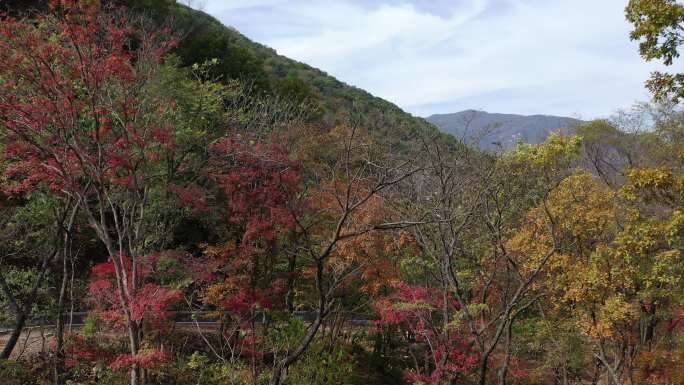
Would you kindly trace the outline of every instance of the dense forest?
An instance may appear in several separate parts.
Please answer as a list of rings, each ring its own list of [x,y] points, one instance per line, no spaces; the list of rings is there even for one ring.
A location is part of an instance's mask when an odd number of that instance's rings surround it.
[[[122,1],[73,0],[0,2],[0,327],[0,384],[258,385],[314,384],[684,385],[684,191],[684,73],[655,73],[646,83],[654,98],[607,119],[581,123],[569,134],[553,133],[543,144],[520,143],[507,151],[490,151],[471,146],[391,104],[253,42],[205,14],[170,0]],[[684,4],[673,0],[630,0],[624,12],[643,58],[673,65],[684,43]]]

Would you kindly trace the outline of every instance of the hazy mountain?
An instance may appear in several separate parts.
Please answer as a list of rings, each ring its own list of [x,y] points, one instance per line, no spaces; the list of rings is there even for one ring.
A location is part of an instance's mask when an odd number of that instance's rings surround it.
[[[581,121],[573,118],[543,115],[535,115],[527,116],[511,114],[502,114],[473,110],[466,110],[460,112],[448,114],[435,114],[426,119],[438,127],[443,131],[453,135],[460,139],[476,144],[485,149],[511,148],[519,141],[536,144],[544,141],[551,132],[559,131],[567,134]]]

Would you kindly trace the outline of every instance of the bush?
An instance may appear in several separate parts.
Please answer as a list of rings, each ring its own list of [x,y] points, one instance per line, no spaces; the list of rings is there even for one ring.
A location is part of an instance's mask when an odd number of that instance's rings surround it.
[[[325,385],[329,384],[350,385],[352,384],[351,380],[354,372],[355,364],[352,352],[347,347],[336,347],[333,349],[319,342],[312,344],[306,356],[292,367],[286,381],[288,385],[308,384],[309,385]]]

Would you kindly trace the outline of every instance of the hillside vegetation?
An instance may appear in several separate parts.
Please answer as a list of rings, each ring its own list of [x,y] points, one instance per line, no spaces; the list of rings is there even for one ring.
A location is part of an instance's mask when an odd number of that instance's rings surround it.
[[[414,140],[419,132],[437,134],[437,130],[422,118],[412,116],[390,102],[374,96],[363,90],[346,84],[320,70],[277,54],[275,50],[250,40],[233,28],[225,26],[214,18],[200,11],[193,10],[181,5],[177,5],[168,11],[181,22],[188,34],[183,44],[176,52],[182,59],[185,66],[218,58],[219,64],[211,70],[213,75],[217,75],[224,79],[240,79],[252,85],[255,92],[277,97],[294,104],[305,104],[310,110],[307,117],[309,121],[332,125],[348,123],[351,115],[377,137],[399,142]]]
[[[125,1],[55,0],[48,3],[12,1],[0,20],[0,327],[0,383],[12,385],[328,385],[469,385],[679,385],[684,383],[684,113],[679,103],[681,74],[657,74],[649,83],[655,99],[609,120],[580,122],[569,132],[551,133],[538,143],[520,143],[495,151],[484,151],[465,139],[454,137],[390,104],[251,41],[206,15],[168,0]],[[631,0],[625,10],[645,58],[674,62],[683,39],[684,5],[670,0]]]

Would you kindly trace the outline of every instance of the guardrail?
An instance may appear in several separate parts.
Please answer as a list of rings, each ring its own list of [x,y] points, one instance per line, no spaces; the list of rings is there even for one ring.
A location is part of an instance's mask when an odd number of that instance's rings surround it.
[[[215,315],[222,312],[210,311],[201,311],[195,312],[181,311],[179,312],[168,312],[173,314],[175,323],[182,324],[199,322],[204,324],[211,323],[218,323],[221,319]],[[341,314],[345,316],[345,322],[354,325],[371,325],[375,319],[374,317],[366,314],[356,313],[333,313],[330,315]],[[64,315],[64,322],[73,326],[83,326],[89,312],[75,312]],[[46,317],[32,318],[27,324],[26,322],[26,327],[54,326],[54,320]],[[306,322],[313,322],[317,316],[317,312],[296,311],[292,314]],[[268,313],[262,312],[256,314],[255,323],[268,323],[271,319]],[[0,334],[8,333],[12,331],[13,325],[0,325]],[[222,314],[229,316],[228,311]]]

